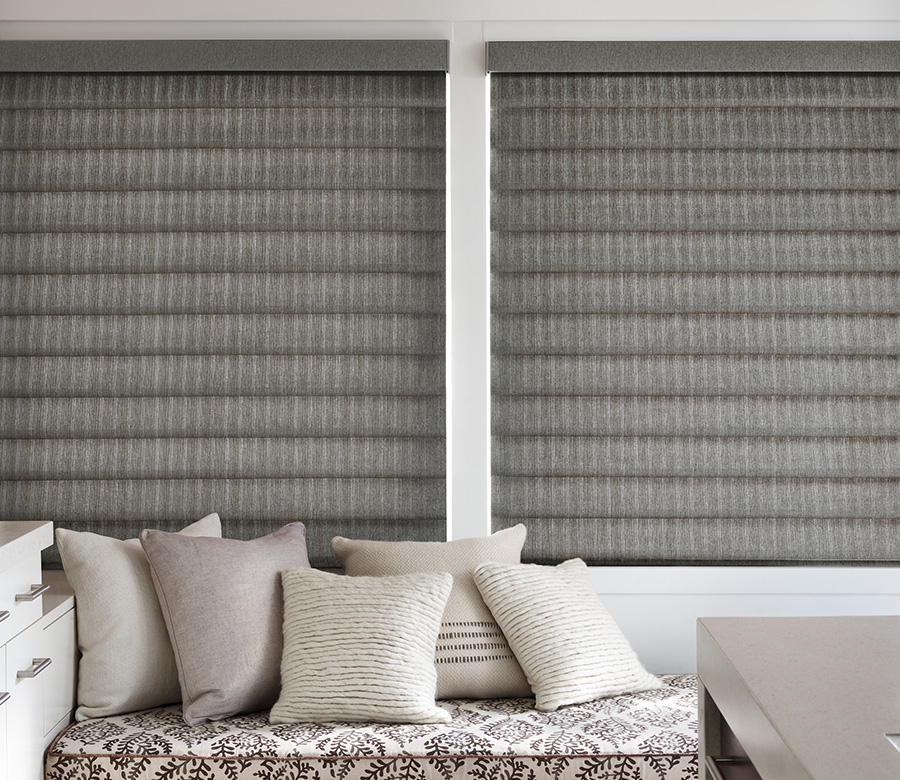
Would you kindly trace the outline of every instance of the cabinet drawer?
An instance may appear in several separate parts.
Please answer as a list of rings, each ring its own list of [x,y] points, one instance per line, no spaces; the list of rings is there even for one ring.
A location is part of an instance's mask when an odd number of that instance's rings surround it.
[[[745,751],[727,722],[720,716],[721,749],[720,754],[727,757],[727,762],[717,764],[717,769],[723,780],[761,780],[760,776]]]
[[[0,572],[0,644],[4,644],[27,627],[42,617],[42,597],[40,596],[31,601],[16,600],[17,595],[30,593],[33,585],[41,582],[40,555],[29,556],[15,565]]]
[[[41,657],[50,657],[52,662],[42,675],[44,710],[43,735],[48,735],[62,719],[67,718],[72,712],[76,694],[76,685],[78,654],[76,642],[76,629],[75,612],[73,608],[43,629]]]
[[[10,776],[23,780],[34,780],[39,777],[42,761],[44,724],[43,711],[43,683],[42,676],[46,674],[48,667],[33,677],[20,677],[18,673],[32,670],[34,658],[43,658],[43,632],[39,625],[34,625],[18,635],[7,644],[7,655],[5,689],[11,694],[6,706],[7,712],[7,770]]]

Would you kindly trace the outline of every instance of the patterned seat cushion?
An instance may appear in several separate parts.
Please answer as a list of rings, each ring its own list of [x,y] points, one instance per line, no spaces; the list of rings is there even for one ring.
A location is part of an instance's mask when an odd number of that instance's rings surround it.
[[[450,724],[400,725],[388,724],[270,725],[266,712],[191,727],[184,724],[179,706],[84,721],[70,726],[51,747],[46,762],[46,780],[125,780],[137,777],[193,777],[209,780],[385,780],[493,780],[512,776],[524,780],[684,780],[697,777],[697,714],[696,677],[687,675],[662,675],[664,688],[575,705],[552,712],[537,712],[528,699],[452,700],[438,702],[453,716]]]

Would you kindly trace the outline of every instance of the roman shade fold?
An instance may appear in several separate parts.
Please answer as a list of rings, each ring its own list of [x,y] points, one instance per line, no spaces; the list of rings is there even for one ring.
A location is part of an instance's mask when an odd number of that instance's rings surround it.
[[[897,170],[900,153],[900,46],[896,43],[499,43],[487,47],[491,74],[492,500],[495,529],[522,522],[530,529],[524,557],[545,562],[580,556],[596,563],[843,563],[900,561],[900,508],[896,501],[900,340],[900,205]]]
[[[443,540],[445,533],[445,121],[446,41],[144,42],[20,42],[0,49],[0,153],[0,406],[7,412],[0,426],[0,515],[6,519],[53,520],[58,526],[129,538],[147,527],[173,530],[213,510],[221,514],[226,536],[251,539],[297,519],[307,524],[312,563],[334,565],[328,542],[335,533],[364,538]]]

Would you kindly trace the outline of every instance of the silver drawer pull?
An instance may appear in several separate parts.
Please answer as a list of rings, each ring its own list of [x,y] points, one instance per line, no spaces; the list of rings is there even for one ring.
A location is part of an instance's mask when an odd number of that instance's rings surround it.
[[[718,766],[714,757],[707,755],[705,761],[707,772],[709,776],[713,780],[724,780],[723,776]]]
[[[15,599],[18,602],[32,602],[45,593],[51,588],[49,584],[46,585],[38,583],[40,584],[32,584],[30,592],[23,594],[16,594]]]
[[[51,658],[34,658],[31,665],[28,669],[17,671],[17,678],[35,678],[51,664]]]
[[[0,706],[1,706],[7,702],[10,698],[10,693],[6,692],[0,692]]]
[[[9,611],[0,611],[0,622],[2,622],[7,619],[10,615]]]
[[[714,780],[725,780],[719,765],[737,765],[749,763],[745,759],[738,757],[714,757],[708,754],[705,758],[705,762],[708,774]]]

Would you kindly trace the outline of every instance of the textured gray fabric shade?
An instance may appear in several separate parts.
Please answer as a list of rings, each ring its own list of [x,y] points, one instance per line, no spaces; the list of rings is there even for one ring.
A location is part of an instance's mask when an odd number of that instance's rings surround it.
[[[486,69],[490,73],[561,73],[596,72],[614,73],[705,72],[848,72],[900,71],[900,42],[896,41],[494,41],[486,43]]]
[[[0,41],[0,71],[15,72],[177,72],[196,71],[211,72],[234,71],[447,71],[449,64],[449,42],[444,40],[196,40]]]
[[[549,562],[577,555],[594,562],[655,563],[895,562],[900,560],[900,451],[900,296],[900,75],[893,73],[672,73],[492,74],[492,404],[493,522],[496,529],[524,521],[530,530],[523,558]],[[897,45],[881,47],[893,57]]]
[[[428,73],[137,73],[107,74],[7,73],[0,80],[0,518],[52,520],[59,526],[128,538],[146,527],[172,530],[213,510],[222,516],[225,536],[255,538],[293,520],[306,522],[312,563],[333,566],[330,536],[431,540],[445,537],[445,371],[444,367],[445,73]]]

